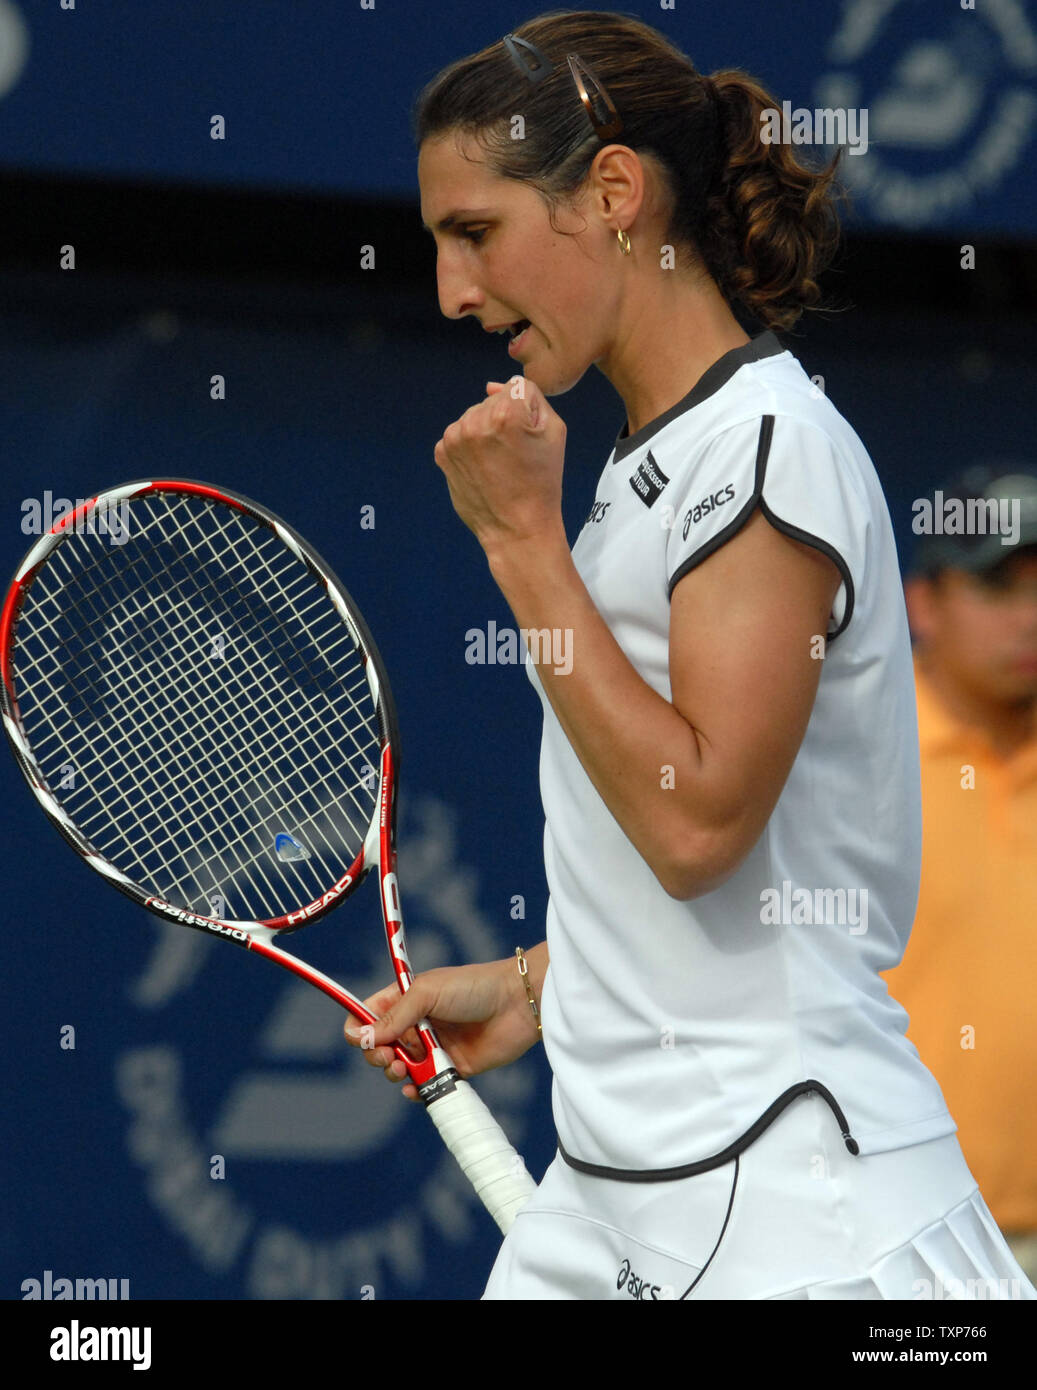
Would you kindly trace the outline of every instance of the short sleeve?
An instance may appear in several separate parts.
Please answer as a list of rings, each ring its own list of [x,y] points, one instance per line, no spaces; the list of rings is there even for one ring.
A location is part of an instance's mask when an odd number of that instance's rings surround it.
[[[667,546],[668,591],[671,597],[677,582],[734,536],[759,506],[768,521],[781,532],[826,554],[836,565],[843,579],[833,605],[828,637],[838,636],[848,625],[864,568],[869,512],[867,500],[849,461],[823,429],[788,416],[766,415],[734,425],[713,438],[675,494],[680,499],[674,510],[674,522]]]

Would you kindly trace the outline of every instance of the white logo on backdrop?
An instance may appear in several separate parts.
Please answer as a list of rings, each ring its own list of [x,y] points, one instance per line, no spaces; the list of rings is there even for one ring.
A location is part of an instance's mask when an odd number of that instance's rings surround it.
[[[841,161],[841,176],[855,198],[879,220],[918,228],[970,209],[998,189],[1003,195],[1012,178],[1022,176],[1023,153],[1032,138],[1037,101],[1032,85],[1037,68],[1037,36],[1019,0],[981,0],[973,10],[934,6],[926,9],[933,33],[904,43],[892,61],[882,65],[880,82],[875,87],[876,47],[896,37],[895,22],[904,0],[849,0],[826,52],[831,68],[816,81],[815,94],[820,107],[869,109],[869,150],[862,158]]]
[[[214,1113],[199,1127],[188,1061],[169,1043],[126,1049],[116,1060],[116,1089],[131,1118],[126,1140],[131,1159],[143,1169],[147,1198],[208,1274],[234,1277],[253,1298],[378,1298],[380,1283],[417,1288],[429,1274],[426,1246],[429,1236],[461,1248],[485,1230],[488,1217],[430,1125],[426,1137],[430,1168],[411,1196],[402,1200],[392,1172],[372,1167],[416,1112],[341,1039],[346,1013],[286,974],[268,1017],[227,1018],[228,1041],[211,1068],[227,1079]],[[411,957],[419,971],[456,956],[471,961],[500,954],[500,942],[478,906],[478,876],[457,862],[454,815],[445,802],[428,797],[408,801],[409,817],[401,820],[400,857],[403,898]],[[214,941],[170,923],[160,926],[150,961],[128,990],[133,1003],[151,1019],[190,995]],[[234,1181],[246,1163],[253,1183],[265,1164],[307,1165],[314,1162],[339,1164],[339,1176],[322,1203],[328,1221],[319,1239],[296,1229],[278,1212],[286,1170],[267,1167],[265,1210]],[[311,930],[355,935],[352,946],[369,942],[369,977],[342,980],[363,998],[392,978],[381,932],[376,886],[366,884],[356,903],[347,903]],[[479,1079],[480,1091],[519,1147],[535,1082],[532,1071],[520,1063]],[[226,1180],[212,1180],[209,1161],[212,1154],[222,1155],[228,1167]],[[237,952],[241,969],[273,970]],[[298,949],[306,957],[304,931]]]
[[[19,8],[7,0],[0,0],[0,100],[17,85],[27,63],[30,46],[28,27]]]

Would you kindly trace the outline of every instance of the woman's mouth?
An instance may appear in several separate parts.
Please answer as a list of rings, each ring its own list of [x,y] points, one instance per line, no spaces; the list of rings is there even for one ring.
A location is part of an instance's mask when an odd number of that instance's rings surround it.
[[[524,342],[527,333],[531,327],[530,320],[520,320],[509,326],[507,331],[511,334],[508,350],[510,355],[514,355],[521,347]]]

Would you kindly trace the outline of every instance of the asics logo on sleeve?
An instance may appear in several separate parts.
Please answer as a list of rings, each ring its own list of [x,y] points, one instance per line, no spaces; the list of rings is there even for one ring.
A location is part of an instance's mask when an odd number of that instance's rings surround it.
[[[734,498],[735,492],[733,484],[729,484],[714,493],[708,495],[686,513],[684,520],[682,535],[683,539],[687,539],[691,526],[699,522],[713,511]]]

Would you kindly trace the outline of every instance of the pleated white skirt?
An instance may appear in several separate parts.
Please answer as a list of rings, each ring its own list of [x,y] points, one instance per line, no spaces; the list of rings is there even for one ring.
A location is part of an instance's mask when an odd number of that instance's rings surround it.
[[[580,1174],[557,1156],[505,1239],[484,1294],[485,1299],[815,1299],[860,1300],[1037,1299],[1037,1293],[1018,1264],[991,1215],[964,1160],[956,1135],[876,1155],[855,1157],[847,1151],[828,1106],[815,1094],[794,1101],[735,1163],[680,1182],[632,1184]]]

